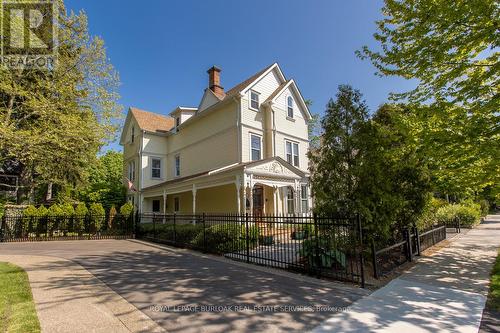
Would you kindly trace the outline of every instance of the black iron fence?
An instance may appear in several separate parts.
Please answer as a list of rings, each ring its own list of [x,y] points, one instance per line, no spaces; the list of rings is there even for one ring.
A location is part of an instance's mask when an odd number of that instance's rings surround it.
[[[229,258],[255,264],[332,278],[337,280],[353,282],[364,285],[363,258],[361,223],[359,216],[349,217],[327,216],[259,216],[228,214],[201,214],[197,215],[161,214],[140,214],[137,226],[137,237],[147,240],[222,255]]]
[[[90,214],[84,215],[62,215],[28,216],[21,214],[2,216],[0,231],[0,241],[8,242],[29,241],[58,240],[118,238],[120,239],[133,237],[135,229],[133,214],[128,216],[120,215],[94,215]]]
[[[432,246],[446,239],[447,226],[442,224],[421,232],[416,228],[406,229],[403,233],[401,239],[388,246],[382,248],[378,248],[374,240],[372,240],[371,249],[373,276],[377,279],[381,276],[389,274],[402,264],[412,261],[414,256],[420,256],[423,251]]]

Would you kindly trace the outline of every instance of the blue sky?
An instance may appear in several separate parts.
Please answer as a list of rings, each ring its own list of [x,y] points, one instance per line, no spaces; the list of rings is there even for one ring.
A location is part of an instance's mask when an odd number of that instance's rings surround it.
[[[125,113],[129,105],[160,113],[167,114],[177,106],[197,106],[207,84],[206,69],[215,64],[222,68],[221,76],[222,86],[228,89],[273,62],[278,62],[287,77],[295,79],[305,98],[313,100],[312,112],[321,114],[329,98],[335,96],[338,84],[349,84],[361,91],[372,112],[387,99],[389,92],[407,90],[413,86],[410,82],[397,78],[381,78],[374,75],[375,69],[369,62],[358,59],[353,53],[363,45],[378,47],[372,36],[376,29],[375,21],[381,17],[382,1],[286,0],[255,0],[251,1],[223,0],[197,1],[193,0],[175,1],[150,0],[140,1],[108,0],[102,1],[66,0],[67,8],[75,11],[84,10],[88,15],[90,33],[104,38],[109,58],[120,74],[122,84],[120,88],[121,100]],[[116,142],[106,148],[122,150]]]

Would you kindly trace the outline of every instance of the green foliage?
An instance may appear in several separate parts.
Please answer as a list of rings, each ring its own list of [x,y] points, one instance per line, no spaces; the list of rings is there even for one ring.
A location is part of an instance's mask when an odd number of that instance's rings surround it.
[[[109,62],[102,39],[90,37],[85,13],[67,13],[62,0],[60,0],[58,14],[58,57],[57,66],[49,70],[25,69],[23,70],[0,68],[0,117],[2,125],[0,132],[0,164],[8,160],[13,160],[22,165],[22,189],[27,195],[35,188],[52,184],[62,186],[85,183],[88,175],[87,167],[95,162],[97,151],[114,135],[118,118],[122,109],[117,102],[119,98],[117,91],[119,83],[118,75]]]
[[[48,214],[48,210],[44,205],[40,205],[37,210],[37,212],[38,216],[43,217],[47,215]]]
[[[131,216],[129,215],[133,213],[134,208],[132,204],[133,203],[127,202],[121,206],[120,209],[120,214],[124,216]]]
[[[461,227],[471,227],[478,224],[480,221],[480,207],[478,204],[470,203],[462,203],[458,204],[452,204],[444,206],[438,209],[436,213],[436,218],[438,223],[444,223],[453,225],[453,224],[458,217]]]
[[[487,308],[495,310],[500,312],[500,250],[499,248],[497,255],[495,263],[491,273],[491,277],[490,288],[487,300]]]
[[[36,207],[32,205],[29,205],[23,212],[23,230],[28,231],[31,223],[31,230],[36,230],[38,223],[38,219],[37,214],[38,216],[38,211]]]
[[[88,212],[88,208],[87,208],[85,203],[83,202],[79,202],[75,209],[75,215],[83,216],[87,214]]]
[[[415,140],[404,116],[404,109],[396,105],[382,105],[372,119],[368,119],[368,111],[360,93],[348,86],[340,86],[336,99],[329,102],[322,124],[324,132],[320,148],[309,154],[311,161],[311,182],[316,205],[315,209],[323,214],[339,213],[350,215],[360,213],[366,221],[364,226],[369,230],[369,234],[387,238],[404,227],[413,224],[423,211],[431,188],[429,175],[425,164],[418,155]]]
[[[246,249],[246,231],[245,226],[241,226],[237,224],[233,224],[229,225],[225,224],[218,225],[213,225],[205,229],[204,233],[202,229],[193,240],[192,243],[195,247],[208,249],[210,252],[221,253],[226,253],[230,251],[236,251]],[[257,243],[259,235],[259,229],[256,227],[249,227],[249,246],[253,248]]]
[[[322,268],[330,268],[334,266],[337,266],[345,269],[347,264],[346,257],[346,246],[348,243],[348,239],[341,237],[329,237],[325,234],[320,237],[316,238],[315,237],[304,240],[300,249],[299,252],[301,256],[307,259],[308,263],[311,267]]]
[[[34,206],[33,205],[29,205],[25,210],[24,208],[23,215],[24,217],[28,217],[37,216],[38,212],[37,208]]]
[[[81,202],[76,206],[75,211],[75,216],[74,223],[75,231],[79,233],[80,235],[83,230],[84,230],[85,222],[85,217],[88,213],[88,209],[85,204],[85,203]]]
[[[198,234],[204,227],[200,224],[177,224],[175,227],[175,236],[174,233],[174,225],[169,223],[170,224],[156,224],[156,226],[152,223],[148,223],[146,224],[140,224],[141,233],[147,237],[154,237],[154,231],[156,228],[156,236],[160,239],[172,241],[176,240],[176,242],[185,244],[189,245]]]
[[[91,218],[91,222],[96,230],[96,231],[100,231],[104,223],[105,219],[105,210],[102,205],[103,204],[97,203],[91,203],[89,209],[89,213]]]
[[[41,332],[40,326],[33,298],[27,273],[21,268],[10,263],[0,262],[0,332],[19,333],[36,333]]]
[[[484,199],[480,200],[479,203],[481,212],[481,216],[485,216],[488,215],[490,207],[490,205],[488,201]]]
[[[64,212],[60,205],[58,204],[53,204],[48,208],[47,215],[47,227],[50,233],[51,232],[52,232],[57,222],[60,221],[62,216],[63,216]]]
[[[365,46],[358,55],[363,58],[369,58],[378,70],[378,74],[385,76],[398,76],[408,79],[415,79],[418,83],[416,89],[402,94],[393,94],[394,99],[409,101],[412,109],[411,121],[418,138],[419,154],[427,160],[437,191],[443,194],[452,194],[462,197],[468,197],[488,186],[494,187],[493,192],[499,193],[500,175],[499,153],[500,149],[499,77],[498,20],[500,9],[496,0],[459,1],[409,0],[386,0],[382,11],[384,18],[377,22],[378,28],[375,38],[381,45],[380,52],[374,51]]]
[[[117,211],[114,205],[110,208],[109,212],[108,221],[108,230],[110,230],[113,228],[115,220],[117,213]]]
[[[101,202],[105,208],[109,208],[114,205],[119,207],[125,200],[125,188],[122,181],[123,173],[123,153],[110,150],[103,155],[99,157],[95,163],[89,165],[88,171],[89,175],[88,179],[89,181],[88,185],[80,190],[79,196],[82,201],[89,202]]]
[[[448,205],[448,203],[441,199],[433,197],[429,195],[429,197],[421,214],[416,221],[416,225],[419,230],[426,230],[428,229],[437,223],[437,219],[436,214],[439,208],[443,207]]]

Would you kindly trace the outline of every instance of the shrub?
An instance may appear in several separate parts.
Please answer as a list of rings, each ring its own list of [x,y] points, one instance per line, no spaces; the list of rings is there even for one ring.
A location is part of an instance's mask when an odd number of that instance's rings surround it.
[[[48,208],[47,215],[47,226],[50,233],[52,233],[55,228],[60,220],[64,213],[62,208],[57,204],[53,204]]]
[[[485,216],[488,215],[489,211],[490,205],[488,201],[484,199],[483,199],[479,201],[479,203],[481,211],[481,216]]]
[[[85,218],[88,213],[88,210],[85,204],[86,203],[81,202],[76,206],[75,211],[74,228],[77,233],[82,234],[80,233],[84,230],[85,224]]]
[[[478,204],[464,203],[459,204],[452,204],[439,208],[436,214],[436,218],[439,223],[453,224],[457,218],[459,219],[461,226],[466,227],[472,227],[480,222],[480,207]]]
[[[205,229],[205,233],[202,229],[192,242],[193,246],[200,248],[205,248],[211,252],[220,253],[224,253],[246,249],[246,231],[245,226],[237,224],[220,224],[218,225],[213,225]],[[252,247],[256,245],[259,237],[259,231],[257,227],[251,226],[249,229],[249,246]]]
[[[65,203],[60,205],[61,208],[63,213],[63,216],[60,223],[60,228],[64,230],[65,234],[67,230],[75,212],[75,211],[72,204],[70,203]]]
[[[48,212],[48,210],[44,205],[40,205],[37,210],[37,215],[41,217],[43,217],[47,216]]]
[[[117,214],[117,211],[114,205],[112,205],[109,212],[108,223],[108,229],[111,230],[113,226],[115,221],[114,221]]]
[[[133,213],[134,208],[132,204],[133,203],[128,202],[124,204],[120,207],[120,214],[126,217],[131,216],[129,215]]]
[[[105,220],[105,211],[101,203],[92,203],[89,208],[90,218],[91,218],[91,222],[94,226],[96,231],[100,231]]]
[[[419,230],[426,230],[430,228],[437,223],[438,223],[436,215],[437,212],[440,208],[448,205],[447,201],[437,198],[431,197],[427,202],[421,214],[417,219],[416,225]]]
[[[23,220],[22,218],[23,229],[26,233],[29,229],[30,223],[31,221],[32,230],[36,230],[37,229],[38,221],[38,211],[36,207],[32,205],[29,205],[23,212]]]

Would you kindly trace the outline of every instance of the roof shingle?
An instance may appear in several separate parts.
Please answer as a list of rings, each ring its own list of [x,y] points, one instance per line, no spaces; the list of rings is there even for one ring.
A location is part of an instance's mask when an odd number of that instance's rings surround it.
[[[130,107],[130,110],[137,122],[139,126],[142,130],[151,131],[149,132],[167,131],[171,130],[174,126],[175,120],[171,117],[155,113],[139,109],[134,107]]]

